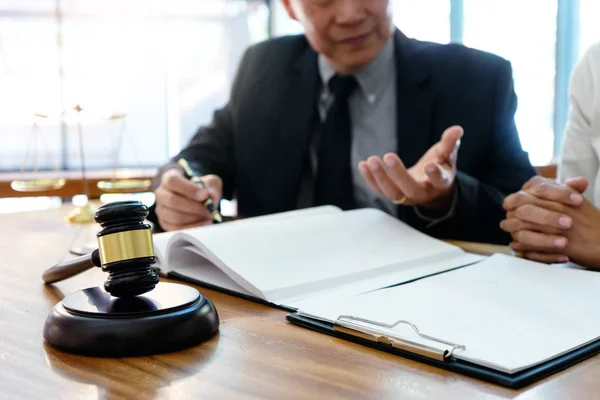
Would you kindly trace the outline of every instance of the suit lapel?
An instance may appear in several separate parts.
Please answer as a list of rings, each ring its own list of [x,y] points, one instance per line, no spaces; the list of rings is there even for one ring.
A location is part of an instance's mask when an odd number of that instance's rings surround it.
[[[419,54],[413,47],[409,39],[397,29],[394,38],[397,75],[397,88],[396,92],[397,108],[397,153],[407,168],[412,167],[432,144],[431,139],[432,95],[429,89],[430,71],[424,55]],[[403,220],[407,220],[408,208],[401,206],[397,206],[397,216]]]
[[[279,195],[282,200],[279,206],[281,210],[293,209],[296,205],[300,181],[307,152],[315,125],[317,114],[317,98],[320,85],[317,63],[317,54],[306,42],[306,47],[301,54],[296,64],[292,66],[293,70],[286,89],[282,94],[283,100],[281,106],[282,114],[281,127],[277,149],[279,154],[277,166],[273,172]]]
[[[425,56],[417,51],[411,43],[409,39],[396,29],[394,40],[397,71],[397,89],[396,93],[397,105],[397,153],[408,169],[414,165],[432,144],[431,120],[432,116],[432,93],[429,89],[431,71]]]

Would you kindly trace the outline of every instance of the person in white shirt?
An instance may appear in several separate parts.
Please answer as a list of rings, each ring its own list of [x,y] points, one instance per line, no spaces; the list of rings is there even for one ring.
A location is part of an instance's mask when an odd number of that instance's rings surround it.
[[[501,224],[501,228],[511,234],[513,238],[511,248],[527,258],[544,262],[565,262],[570,261],[593,268],[600,269],[600,55],[600,42],[587,50],[584,56],[575,69],[571,79],[570,94],[570,114],[564,137],[563,146],[559,159],[557,181],[540,177],[535,177],[525,184],[520,192],[512,194],[505,199],[504,206],[507,212],[507,217]]]

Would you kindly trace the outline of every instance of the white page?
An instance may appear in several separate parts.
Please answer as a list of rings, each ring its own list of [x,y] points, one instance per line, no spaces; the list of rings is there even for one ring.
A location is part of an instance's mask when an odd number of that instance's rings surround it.
[[[384,212],[372,209],[364,209],[304,218],[296,218],[286,221],[264,221],[254,224],[242,224],[229,228],[224,224],[211,226],[196,230],[193,236],[222,261],[222,268],[229,268],[263,292],[269,301],[283,304],[285,299],[313,292],[326,290],[343,284],[370,278],[381,273],[389,273],[415,264],[419,260],[430,262],[448,259],[464,253],[461,249],[423,234]],[[456,266],[449,263],[448,269]]]
[[[168,266],[166,262],[167,248],[170,240],[176,232],[172,231],[173,232],[166,232],[155,234],[152,236],[154,251],[157,258],[157,261],[155,265],[158,268],[163,272],[168,272]]]
[[[255,224],[261,221],[269,221],[293,218],[315,216],[343,212],[340,208],[329,205],[321,206],[295,210],[284,212],[237,220],[226,222],[227,226],[249,223]],[[180,237],[183,235],[195,235],[193,233],[206,227],[194,227],[180,230],[157,233],[153,235],[154,250],[158,259],[156,266],[165,272],[171,270],[166,262],[166,257],[171,240],[173,236]],[[185,243],[178,244],[185,247]]]
[[[223,288],[230,289],[234,286],[242,287],[244,289],[239,293],[248,294],[261,299],[267,300],[264,294],[256,287],[249,282],[243,277],[225,265],[200,241],[194,237],[186,237],[185,240],[178,240],[177,236],[174,236],[169,246],[167,261],[171,265],[171,270],[187,276],[191,278],[218,286],[222,285],[223,280],[228,279],[232,282]],[[215,278],[217,278],[216,271],[220,272],[216,281]]]
[[[207,260],[198,248],[191,246],[187,246],[180,249],[177,254],[178,267],[176,272],[184,276],[204,282],[209,283],[221,288],[256,297],[262,297],[261,294],[252,292],[252,288],[245,288],[239,284],[233,279],[220,269],[214,265],[211,261]]]
[[[421,332],[455,343],[465,345],[467,349],[454,352],[455,357],[508,373],[513,373],[556,357],[600,338],[600,319],[597,314],[600,307],[600,273],[546,265],[504,255],[497,254],[477,264],[400,286],[320,304],[306,302],[297,305],[303,314],[330,321],[337,319],[339,315],[351,315],[390,324],[398,320],[407,320],[416,325]],[[428,344],[432,343],[418,338],[406,329],[399,329],[401,336]]]
[[[388,274],[377,275],[370,278],[329,289],[293,298],[286,299],[286,305],[292,308],[296,308],[300,305],[314,304],[318,305],[326,302],[335,301],[335,299],[366,293],[371,291],[406,282],[449,270],[449,269],[461,267],[478,262],[486,258],[485,256],[469,253],[457,253],[455,257],[429,262],[408,265],[400,269],[392,271]]]

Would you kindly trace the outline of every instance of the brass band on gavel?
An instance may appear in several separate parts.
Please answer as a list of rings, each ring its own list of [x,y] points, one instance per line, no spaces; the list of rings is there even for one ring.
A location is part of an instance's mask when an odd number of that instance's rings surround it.
[[[123,231],[98,237],[98,242],[100,257],[102,265],[125,260],[146,257],[154,257],[155,254],[153,246],[151,229],[137,229],[139,230]]]

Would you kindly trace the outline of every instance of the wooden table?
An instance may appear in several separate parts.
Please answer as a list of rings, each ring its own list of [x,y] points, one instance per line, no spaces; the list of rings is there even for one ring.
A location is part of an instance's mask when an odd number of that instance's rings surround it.
[[[519,391],[514,391],[357,345],[292,325],[285,320],[286,312],[200,288],[217,306],[221,321],[220,332],[209,341],[185,351],[148,357],[117,359],[94,358],[72,355],[54,349],[43,343],[42,330],[47,313],[64,295],[86,287],[101,285],[106,276],[97,268],[51,286],[42,285],[41,274],[46,268],[66,258],[80,227],[65,224],[62,219],[68,210],[64,208],[48,211],[0,215],[0,398],[52,399],[185,398],[264,398],[279,399],[302,398],[341,398],[446,399],[454,398],[485,399],[507,398],[543,399],[592,398],[600,393],[600,357],[595,357]],[[93,225],[82,231],[93,237],[96,230]],[[90,241],[83,234],[81,241]]]

